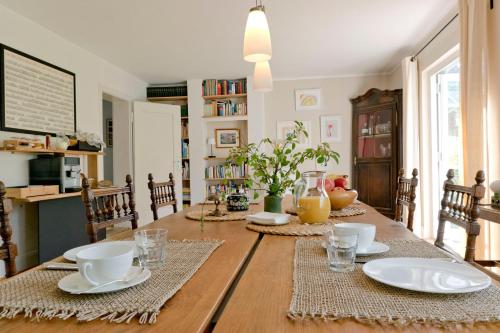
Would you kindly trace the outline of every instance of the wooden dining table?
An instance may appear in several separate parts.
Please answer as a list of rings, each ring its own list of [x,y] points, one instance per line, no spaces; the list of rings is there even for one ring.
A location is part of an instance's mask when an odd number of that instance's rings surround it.
[[[415,327],[404,327],[369,325],[359,323],[348,319],[336,321],[310,320],[292,320],[286,317],[292,295],[294,252],[296,237],[288,236],[260,235],[245,228],[246,221],[205,222],[203,232],[199,222],[184,218],[185,210],[160,219],[141,228],[168,228],[170,239],[217,239],[225,241],[208,259],[187,283],[164,305],[154,325],[140,325],[136,319],[128,324],[117,324],[99,320],[88,322],[78,322],[73,318],[66,320],[54,319],[35,322],[21,316],[8,320],[0,320],[0,333],[49,332],[160,332],[212,332],[218,333],[249,332],[430,332],[441,332],[441,329],[423,326]],[[360,204],[367,212],[359,216],[340,218],[345,221],[368,223],[377,225],[377,239],[412,239],[416,237],[402,225],[385,217],[369,206]],[[500,324],[473,326],[462,331],[500,332]],[[134,231],[126,231],[116,235],[112,239],[130,239]],[[285,207],[290,204],[290,200],[286,200]]]

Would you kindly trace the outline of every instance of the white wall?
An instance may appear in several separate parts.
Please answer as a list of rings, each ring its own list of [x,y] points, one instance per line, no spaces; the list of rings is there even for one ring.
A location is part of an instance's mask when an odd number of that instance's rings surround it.
[[[265,136],[275,140],[277,121],[298,120],[311,122],[311,146],[314,147],[320,143],[320,115],[341,115],[341,132],[342,138],[341,142],[331,144],[334,150],[340,153],[340,160],[339,165],[330,162],[327,170],[335,173],[351,175],[351,157],[352,145],[351,141],[352,123],[352,108],[350,99],[365,93],[370,88],[389,89],[389,75],[315,79],[310,79],[275,81],[273,91],[265,95]],[[321,109],[313,111],[295,111],[295,89],[321,88]],[[315,162],[311,162],[303,164],[302,171],[315,169]]]
[[[106,92],[110,94],[127,100],[144,99],[147,84],[143,81],[70,42],[52,32],[3,6],[0,6],[0,42],[14,48],[75,73],[76,77],[76,94],[77,128],[83,131],[102,133],[102,93]],[[36,263],[37,251],[36,237],[37,225],[33,218],[33,207],[26,207],[15,204],[13,219],[14,239],[18,244],[20,254],[17,260],[18,268],[23,269]],[[6,153],[0,153],[0,178],[7,186],[26,185],[28,181],[28,165],[27,160],[33,156],[13,155]],[[8,132],[0,132],[0,141],[16,134]],[[0,275],[3,275],[3,265],[0,265]],[[103,170],[101,158],[100,165],[101,175]]]

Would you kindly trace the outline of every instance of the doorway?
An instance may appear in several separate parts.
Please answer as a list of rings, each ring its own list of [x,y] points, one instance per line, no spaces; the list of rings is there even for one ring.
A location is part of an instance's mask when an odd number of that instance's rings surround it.
[[[113,182],[114,179],[113,174],[113,102],[109,100],[103,99],[103,109],[102,126],[103,130],[102,137],[105,144],[103,160],[103,174],[104,180],[108,181]]]

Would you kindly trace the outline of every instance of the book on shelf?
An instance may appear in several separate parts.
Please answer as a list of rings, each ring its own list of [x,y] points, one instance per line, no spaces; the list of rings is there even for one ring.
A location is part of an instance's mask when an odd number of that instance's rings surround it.
[[[247,84],[246,79],[230,80],[221,80],[209,79],[203,81],[202,88],[202,96],[226,95],[243,94],[247,92]]]
[[[181,111],[181,117],[188,117],[188,106],[186,103],[185,105],[181,105],[180,107]]]
[[[147,87],[147,98],[162,97],[187,96],[187,86],[183,85],[179,86],[179,85],[175,86],[157,86]]]
[[[228,99],[224,101],[213,101],[209,103],[204,104],[204,117],[226,116],[230,116],[247,115],[247,103],[234,103]]]
[[[182,163],[182,179],[189,179],[190,177],[190,164],[188,160],[184,160]]]
[[[181,146],[181,156],[184,160],[185,159],[189,158],[189,143],[185,141],[182,141]]]
[[[181,124],[181,137],[184,138],[188,138],[189,135],[188,124],[185,122]]]
[[[210,179],[238,178],[245,178],[248,172],[248,168],[247,165],[238,166],[233,164],[229,166],[223,165],[218,165],[210,166],[205,168],[205,178]]]

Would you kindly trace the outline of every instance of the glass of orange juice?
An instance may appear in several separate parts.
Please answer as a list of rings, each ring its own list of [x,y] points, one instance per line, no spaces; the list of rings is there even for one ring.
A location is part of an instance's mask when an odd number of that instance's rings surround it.
[[[294,200],[296,211],[301,223],[313,224],[314,223],[327,223],[330,212],[330,202],[327,194],[325,190],[325,183],[326,173],[321,171],[310,171],[302,173],[302,174],[300,179],[295,183]]]

